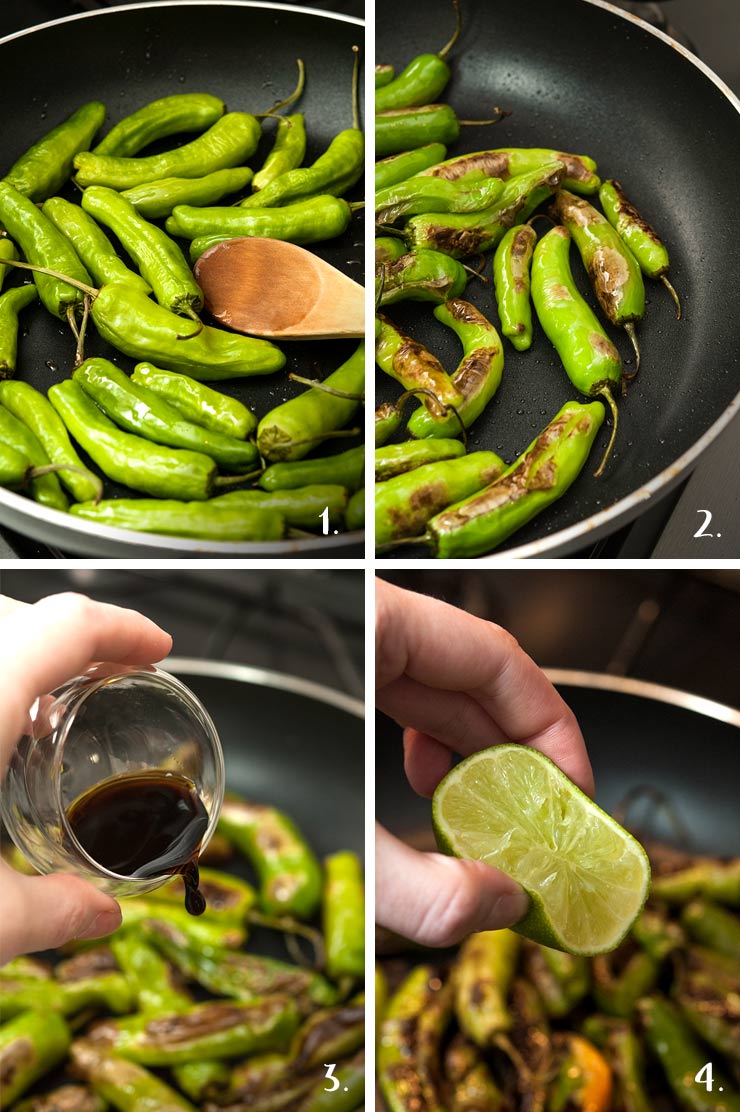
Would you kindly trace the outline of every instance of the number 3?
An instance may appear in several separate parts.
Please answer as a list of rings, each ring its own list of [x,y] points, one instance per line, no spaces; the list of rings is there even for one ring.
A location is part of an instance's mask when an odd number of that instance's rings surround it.
[[[708,510],[702,509],[697,511],[698,513],[706,515],[703,523],[694,535],[694,538],[709,537],[714,537],[714,534],[704,532],[710,524],[712,519],[712,513]]]
[[[324,1087],[324,1091],[330,1092],[339,1089],[340,1083],[333,1073],[336,1063],[326,1064],[325,1062],[324,1066],[326,1070],[326,1078],[332,1082],[331,1086]]]

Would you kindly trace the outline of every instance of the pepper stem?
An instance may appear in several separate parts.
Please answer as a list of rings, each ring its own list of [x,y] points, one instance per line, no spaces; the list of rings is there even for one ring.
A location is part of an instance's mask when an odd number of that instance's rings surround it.
[[[624,324],[624,328],[629,337],[635,352],[636,358],[636,366],[634,371],[625,376],[629,382],[636,376],[640,369],[641,356],[634,322],[630,321]]]
[[[382,552],[393,549],[398,546],[405,546],[417,544],[432,543],[432,534],[426,533],[417,536],[400,538],[385,543],[381,545],[376,545],[376,552]]]
[[[605,399],[611,411],[613,420],[613,428],[611,436],[605,452],[598,468],[594,474],[594,477],[600,477],[604,469],[613,448],[617,432],[618,424],[618,410],[611,392],[608,386],[604,385],[596,393]]]
[[[456,17],[456,28],[451,38],[439,52],[437,57],[444,59],[456,43],[460,35],[462,28],[462,18],[460,9],[459,0],[453,0],[453,5]]]
[[[365,394],[351,393],[338,390],[326,385],[319,380],[313,380],[296,374],[291,372],[288,376],[290,380],[303,384],[322,391],[328,394],[350,400],[365,401]]]
[[[54,277],[86,293],[94,300],[101,291],[96,288],[88,285],[70,277],[56,270],[17,260],[3,259],[2,266],[13,266]]]
[[[511,114],[511,111],[499,108],[495,105],[493,111],[497,114],[495,118],[480,120],[458,120],[459,126],[482,126],[496,124]]]
[[[352,82],[352,112],[353,128],[358,131],[362,129],[360,128],[359,105],[359,47],[353,44],[352,49],[354,53],[354,60]]]
[[[224,487],[237,485],[245,482],[262,473],[262,469],[257,470],[249,473],[229,476],[217,476],[214,480],[214,486]]]
[[[85,468],[80,467],[63,463],[56,464],[50,464],[34,468],[27,474],[24,485],[29,482],[45,475],[65,471],[85,476],[94,481],[96,488],[96,493],[92,504],[96,504],[101,500],[103,493],[103,484],[99,477],[92,472]]]
[[[74,335],[75,335],[77,342],[74,364],[74,369],[77,369],[84,361],[85,356],[84,351],[85,340],[90,310],[90,296],[86,294],[83,300],[83,312],[81,324],[78,331],[73,321],[74,319],[74,311],[70,317],[69,309],[67,316]]]
[[[306,957],[300,950],[295,942],[295,936],[304,938],[309,941],[314,951],[314,968],[323,969],[325,962],[325,950],[322,936],[319,931],[288,916],[269,916],[251,909],[247,914],[246,918],[249,923],[282,932],[286,935],[285,942],[293,958],[301,965],[307,965]]]
[[[300,98],[304,89],[305,83],[305,67],[302,59],[298,58],[296,61],[298,67],[299,75],[298,82],[294,91],[290,96],[274,104],[265,113],[257,114],[255,118],[263,118],[275,115],[281,110],[288,107]]]
[[[660,279],[669,292],[676,306],[676,315],[678,320],[680,320],[682,315],[681,306],[677,292],[668,278],[664,273],[663,275],[660,275]]]

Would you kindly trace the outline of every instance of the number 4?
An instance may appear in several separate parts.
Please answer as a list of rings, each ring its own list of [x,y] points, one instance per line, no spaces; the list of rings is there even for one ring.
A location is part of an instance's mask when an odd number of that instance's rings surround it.
[[[324,1067],[326,1070],[326,1078],[332,1082],[332,1085],[324,1087],[324,1091],[330,1092],[339,1089],[340,1083],[332,1071],[335,1069],[335,1063],[327,1064],[325,1062]]]
[[[712,1093],[713,1085],[713,1067],[710,1061],[703,1066],[695,1076],[694,1080],[698,1083],[706,1086],[708,1092]]]

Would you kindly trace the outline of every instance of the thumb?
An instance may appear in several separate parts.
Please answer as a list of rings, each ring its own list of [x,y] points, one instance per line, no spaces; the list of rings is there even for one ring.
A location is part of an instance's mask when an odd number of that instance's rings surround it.
[[[379,924],[425,946],[446,947],[477,931],[499,929],[513,925],[525,915],[528,908],[528,897],[517,883],[503,873],[480,862],[456,859],[433,853],[418,853],[379,827],[376,836],[376,917]]]
[[[121,925],[121,912],[115,900],[79,877],[61,874],[27,877],[15,873],[5,908],[2,936],[2,962],[8,961],[19,954],[57,947],[73,939],[94,939],[111,933]]]

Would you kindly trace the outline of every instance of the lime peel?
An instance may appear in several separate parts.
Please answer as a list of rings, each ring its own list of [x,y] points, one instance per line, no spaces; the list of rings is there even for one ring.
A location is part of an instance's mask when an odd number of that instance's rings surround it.
[[[453,768],[436,789],[433,801],[433,823],[438,845],[446,854],[483,861],[509,875],[520,884],[530,898],[528,913],[512,929],[538,943],[576,955],[590,956],[611,951],[622,941],[642,909],[649,893],[650,867],[646,853],[639,842],[573,784],[550,759],[531,747],[504,743],[474,754]]]

